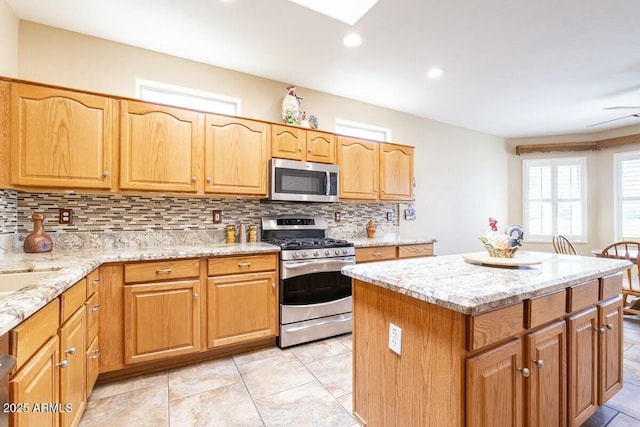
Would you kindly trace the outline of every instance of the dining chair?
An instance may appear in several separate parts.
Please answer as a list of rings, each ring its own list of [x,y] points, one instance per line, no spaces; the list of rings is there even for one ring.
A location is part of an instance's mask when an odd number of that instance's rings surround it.
[[[640,242],[636,241],[621,241],[610,244],[601,251],[601,257],[620,259],[625,259],[631,261],[635,266],[627,270],[627,283],[623,282],[623,288],[622,292],[623,300],[623,309],[625,314],[640,314],[640,304],[636,307],[637,297],[640,297],[640,271],[638,268],[638,259],[640,252]],[[637,271],[637,278],[633,279],[632,271],[635,267]],[[628,304],[627,301],[628,297],[632,298]]]
[[[562,254],[577,255],[577,251],[576,249],[569,239],[562,235],[557,234],[552,237],[552,243],[554,251],[558,254]]]

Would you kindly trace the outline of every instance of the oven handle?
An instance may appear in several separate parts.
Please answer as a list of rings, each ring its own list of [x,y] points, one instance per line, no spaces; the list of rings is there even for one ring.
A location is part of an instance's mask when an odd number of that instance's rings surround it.
[[[328,320],[316,323],[310,325],[300,326],[296,327],[286,328],[286,332],[292,332],[290,333],[296,332],[307,329],[313,328],[319,326],[321,326],[332,323],[340,323],[347,322],[352,320],[352,316],[350,315],[346,318],[339,319],[333,320]]]
[[[282,279],[285,279],[315,272],[323,272],[340,271],[342,267],[355,264],[355,257],[348,257],[350,258],[337,260],[336,259],[322,260],[317,260],[306,262],[296,262],[295,264],[283,263],[281,271]]]

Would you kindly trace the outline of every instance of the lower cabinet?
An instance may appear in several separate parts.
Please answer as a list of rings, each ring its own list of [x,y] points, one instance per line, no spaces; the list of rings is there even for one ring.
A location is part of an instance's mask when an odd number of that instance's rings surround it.
[[[60,401],[65,407],[60,413],[60,426],[77,426],[86,406],[86,371],[85,356],[86,318],[84,304],[59,328],[60,350],[60,378]]]
[[[433,256],[433,243],[428,243],[424,244],[420,244],[393,246],[386,246],[364,247],[356,249],[356,262],[359,263],[374,261],[380,261],[398,259],[418,257]]]

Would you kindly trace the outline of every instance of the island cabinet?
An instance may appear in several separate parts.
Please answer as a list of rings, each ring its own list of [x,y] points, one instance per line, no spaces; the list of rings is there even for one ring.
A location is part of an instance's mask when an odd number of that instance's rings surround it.
[[[200,350],[200,260],[189,260],[163,261],[155,262],[129,263],[124,265],[124,364],[130,364],[162,359],[172,356],[196,352]]]
[[[356,263],[379,261],[410,258],[428,256],[433,256],[433,243],[425,243],[423,244],[396,245],[386,246],[380,246],[356,248]]]
[[[18,186],[25,186],[88,189],[110,189],[112,185],[112,178],[113,167],[112,150],[117,138],[117,101],[107,97],[78,92],[21,83],[13,83],[11,90],[11,184]]]
[[[328,163],[332,164],[336,163],[335,142],[334,134],[312,130],[308,130],[298,127],[279,125],[271,125],[271,135],[272,157],[311,162]]]
[[[621,272],[528,299],[479,314],[469,315],[407,296],[382,287],[353,279],[354,309],[353,343],[354,347],[354,415],[363,425],[424,425],[482,427],[543,426],[579,426],[622,387],[622,306],[619,294],[622,284]],[[389,323],[402,328],[402,343],[400,356],[388,348]]]
[[[120,188],[127,190],[148,190],[178,192],[196,192],[203,181],[200,160],[203,149],[203,129],[204,115],[194,111],[157,105],[148,103],[122,100],[121,105],[120,120]]]
[[[241,343],[263,338],[273,337],[277,336],[277,255],[270,254],[213,258],[208,261],[207,298],[207,347],[212,348]]]
[[[265,123],[251,120],[206,114],[205,141],[205,192],[225,194],[257,196],[267,197],[268,170],[268,160],[270,156],[269,133],[269,125]]]

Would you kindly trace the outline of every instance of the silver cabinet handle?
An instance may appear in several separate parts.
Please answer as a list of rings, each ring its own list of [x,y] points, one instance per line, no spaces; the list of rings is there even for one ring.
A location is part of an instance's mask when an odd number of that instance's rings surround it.
[[[207,183],[211,183],[212,182],[212,178],[211,177],[207,177],[206,180]]]
[[[73,355],[76,353],[76,349],[75,347],[71,347],[70,349],[64,351],[64,353],[68,354]]]
[[[530,375],[530,370],[527,368],[518,368],[518,369],[523,376],[523,377],[528,378]]]
[[[612,330],[614,329],[614,325],[612,324],[607,324],[606,327],[608,330]]]
[[[544,361],[542,360],[534,360],[533,363],[539,368],[543,368],[544,366]]]
[[[91,359],[96,359],[100,356],[101,352],[99,349],[97,349],[93,352],[95,353],[91,356]]]
[[[60,367],[63,368],[67,368],[68,366],[68,362],[66,359],[64,360],[59,363],[55,364],[55,365]]]
[[[275,283],[271,283],[273,284],[271,285],[274,290],[276,286],[276,284]]]
[[[193,297],[195,300],[199,299],[199,294],[197,293],[195,293]]]
[[[91,309],[91,311],[95,312],[99,310],[100,308],[100,304],[98,304],[94,305]]]
[[[372,255],[377,257],[382,256],[382,253],[380,252],[373,252]]]
[[[161,269],[157,269],[156,271],[156,274],[167,274],[172,272],[172,269],[170,268],[165,268]]]
[[[91,285],[96,286],[100,284],[100,279],[96,279],[92,281],[91,284]]]
[[[302,147],[298,147],[298,151],[302,151]]]
[[[310,153],[312,152],[312,149],[310,148],[309,147],[307,151]]]
[[[238,266],[241,267],[250,267],[251,265],[251,263],[249,262],[238,262]]]
[[[105,171],[107,170],[103,171],[103,175],[104,177],[108,177],[110,175],[109,171]]]
[[[196,176],[192,176],[191,180],[193,181],[191,182],[196,182],[197,181],[197,177]]]

